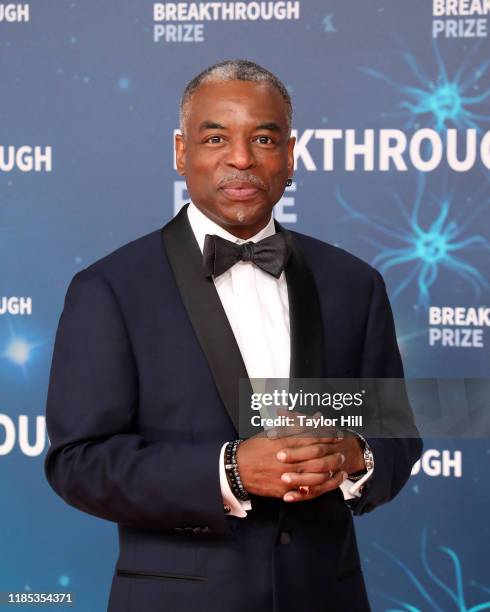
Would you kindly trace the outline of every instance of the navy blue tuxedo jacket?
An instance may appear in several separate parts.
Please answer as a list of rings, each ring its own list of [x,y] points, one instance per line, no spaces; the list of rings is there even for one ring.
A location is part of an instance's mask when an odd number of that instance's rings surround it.
[[[361,498],[348,508],[339,489],[307,502],[287,504],[278,499],[253,497],[252,509],[244,520],[224,514],[218,471],[219,452],[223,443],[237,438],[238,380],[248,374],[213,282],[202,274],[201,254],[184,209],[163,228],[126,245],[77,274],[69,286],[56,338],[47,403],[47,426],[51,444],[44,467],[51,486],[68,503],[83,511],[118,524],[120,549],[108,604],[109,612],[280,612],[365,612],[369,610],[351,516],[360,515],[393,498],[403,486],[422,449],[416,428],[412,439],[370,439],[375,458],[375,472]],[[367,264],[340,249],[278,226],[285,233],[293,251],[286,268],[291,322],[291,375],[297,377],[403,377],[390,307],[381,275]]]

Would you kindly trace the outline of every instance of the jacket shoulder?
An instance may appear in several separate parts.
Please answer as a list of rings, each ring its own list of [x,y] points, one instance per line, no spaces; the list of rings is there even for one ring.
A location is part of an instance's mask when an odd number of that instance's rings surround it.
[[[155,265],[155,261],[159,261],[164,254],[160,228],[127,243],[89,265],[86,270],[104,276],[109,280],[113,277],[128,276],[141,273]]]

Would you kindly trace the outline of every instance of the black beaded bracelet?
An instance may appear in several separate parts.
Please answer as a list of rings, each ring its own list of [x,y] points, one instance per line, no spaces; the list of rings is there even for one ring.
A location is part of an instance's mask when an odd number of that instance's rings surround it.
[[[227,444],[225,450],[225,468],[228,475],[231,489],[236,498],[242,501],[248,501],[250,498],[249,494],[244,487],[240,476],[236,457],[239,444],[240,446],[241,440],[236,440]]]

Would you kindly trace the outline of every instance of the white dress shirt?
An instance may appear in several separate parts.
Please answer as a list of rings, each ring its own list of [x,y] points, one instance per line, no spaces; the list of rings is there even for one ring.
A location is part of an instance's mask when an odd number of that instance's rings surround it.
[[[284,271],[278,279],[260,269],[251,262],[239,261],[213,281],[238,345],[249,377],[254,378],[289,378],[290,366],[290,338],[289,307],[287,285]],[[246,242],[230,233],[215,223],[200,211],[194,204],[190,203],[187,212],[189,221],[202,253],[206,234],[216,235],[238,244]],[[228,514],[240,517],[247,517],[246,512],[251,509],[251,502],[238,500],[233,494],[228,483],[224,466],[224,457],[225,443],[222,448],[219,459],[220,482],[223,501],[231,510]],[[356,483],[347,480],[340,487],[346,500],[358,497],[361,486],[372,475],[372,470]],[[257,242],[276,233],[272,215],[266,226],[247,241]]]

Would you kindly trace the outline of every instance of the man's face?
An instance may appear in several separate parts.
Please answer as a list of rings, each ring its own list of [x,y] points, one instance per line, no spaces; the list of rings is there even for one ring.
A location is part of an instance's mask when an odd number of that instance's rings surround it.
[[[185,176],[190,197],[197,207],[212,220],[235,235],[245,239],[252,236],[265,226],[269,219],[273,207],[283,194],[287,178],[292,176],[294,139],[288,137],[286,106],[280,93],[269,84],[234,80],[203,84],[196,90],[189,104],[184,136],[176,136],[176,159],[178,172]]]

